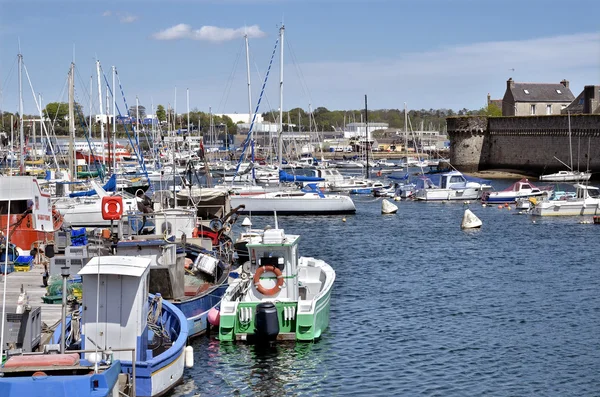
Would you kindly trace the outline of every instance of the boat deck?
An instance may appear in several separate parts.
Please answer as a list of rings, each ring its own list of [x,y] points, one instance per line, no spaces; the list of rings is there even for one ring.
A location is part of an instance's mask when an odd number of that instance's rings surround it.
[[[61,315],[61,304],[47,304],[42,301],[42,297],[46,295],[46,289],[42,283],[42,277],[44,270],[43,265],[36,265],[30,271],[24,272],[15,272],[9,273],[6,277],[6,302],[7,306],[16,306],[18,298],[20,294],[21,284],[29,297],[29,304],[33,307],[41,307],[41,316],[42,322],[51,327],[60,321]],[[0,303],[2,303],[2,299],[4,287],[4,273],[0,274]]]

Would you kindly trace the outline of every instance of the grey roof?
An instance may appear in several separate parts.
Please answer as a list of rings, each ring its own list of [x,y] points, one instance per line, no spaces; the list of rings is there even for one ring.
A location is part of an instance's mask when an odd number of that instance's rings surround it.
[[[515,102],[572,102],[575,98],[570,89],[559,83],[553,83],[549,84],[541,83],[518,83],[514,82],[514,87],[511,87],[511,91]],[[530,93],[528,94],[524,91],[526,90]]]

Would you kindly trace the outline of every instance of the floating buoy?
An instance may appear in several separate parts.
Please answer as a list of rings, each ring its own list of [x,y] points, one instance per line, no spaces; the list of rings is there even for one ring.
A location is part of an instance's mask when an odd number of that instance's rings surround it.
[[[385,198],[383,201],[382,199],[382,214],[394,214],[398,211],[398,206],[397,206]]]
[[[502,205],[498,205],[498,209],[502,209],[504,207]]]
[[[344,216],[342,219],[342,222],[346,222],[346,218]]]
[[[193,347],[188,345],[188,346],[185,347],[185,366],[188,368],[192,368],[194,364]]]
[[[396,196],[394,197],[394,201],[400,201],[400,197]]]
[[[482,226],[482,222],[473,212],[466,208],[461,225],[462,230],[463,229],[467,229],[478,228]]]
[[[508,208],[509,207],[509,203],[505,203],[504,206]]]
[[[483,202],[482,207],[487,207],[487,205],[488,204],[484,203]]]
[[[220,320],[220,311],[216,308],[214,307],[209,310],[208,315],[208,321],[211,325],[215,326],[219,326]]]

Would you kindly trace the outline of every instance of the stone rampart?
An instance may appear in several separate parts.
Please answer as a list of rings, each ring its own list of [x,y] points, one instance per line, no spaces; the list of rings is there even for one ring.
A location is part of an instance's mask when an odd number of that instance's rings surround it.
[[[503,117],[487,117],[481,116],[453,117],[447,118],[447,129],[450,140],[450,161],[457,169],[467,172],[471,172],[489,169],[512,169],[534,174],[549,173],[567,169],[560,161],[570,165],[572,156],[573,168],[583,170],[587,169],[589,152],[589,168],[600,172],[600,115],[574,115],[570,116],[571,130],[571,139],[569,139],[569,120],[567,115],[551,116]]]

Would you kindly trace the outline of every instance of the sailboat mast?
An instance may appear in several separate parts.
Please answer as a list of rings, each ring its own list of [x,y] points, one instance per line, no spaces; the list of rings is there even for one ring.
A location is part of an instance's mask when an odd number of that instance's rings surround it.
[[[568,123],[569,141],[570,159],[570,170],[573,171],[573,158],[572,153],[571,134],[571,126],[570,115],[570,111],[568,111]]]
[[[189,88],[187,88],[186,91],[186,95],[187,119],[187,130],[188,136],[190,133],[190,119],[189,100]]]
[[[368,180],[369,176],[369,143],[368,122],[368,115],[367,100],[367,96],[365,93],[365,140],[366,138],[365,146],[364,150],[366,151],[366,177]]]
[[[19,112],[20,122],[19,126],[20,142],[20,174],[23,175],[25,174],[25,165],[24,160],[25,146],[24,139],[23,104],[22,79],[22,54],[18,54],[18,69],[19,91]]]
[[[404,104],[404,128],[405,146],[404,151],[406,156],[407,172],[408,170],[408,138],[407,123],[408,125],[407,118],[408,120],[407,113],[407,105],[405,101]]]
[[[113,128],[114,137],[113,142],[113,150],[112,154],[113,162],[113,169],[116,173],[116,139],[117,135],[116,116],[116,97],[115,93],[116,83],[115,79],[116,75],[116,67],[112,65],[112,98]],[[110,155],[109,158],[110,160]]]
[[[72,62],[70,67],[69,78],[69,90],[68,94],[69,104],[68,102],[69,110],[69,130],[70,134],[69,149],[69,170],[71,173],[71,178],[74,179],[76,178],[75,148],[75,136],[74,103],[74,63]]]
[[[278,150],[279,170],[283,169],[282,168],[283,136],[283,80],[283,67],[284,45],[284,33],[285,27],[282,25],[280,29],[280,36],[281,40],[280,47],[280,98],[279,105],[279,129]]]
[[[252,121],[252,111],[251,88],[250,68],[249,53],[249,47],[248,36],[246,33],[244,36],[245,41],[246,59],[247,77],[248,99],[249,114],[249,118],[248,122],[251,123]],[[252,136],[251,134],[251,139],[253,139]]]
[[[100,113],[100,129],[101,135],[100,137],[102,150],[104,150],[104,143],[105,139],[104,134],[104,111],[102,99],[102,89],[101,78],[100,63],[98,59],[96,62],[97,75],[98,89],[98,93]],[[105,164],[104,156],[102,156],[102,164]]]

